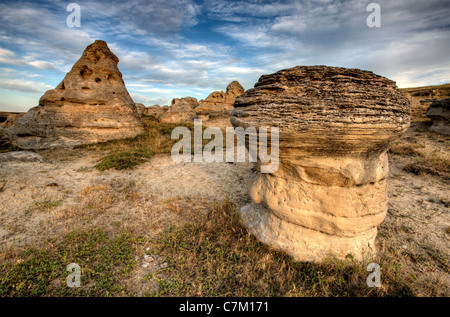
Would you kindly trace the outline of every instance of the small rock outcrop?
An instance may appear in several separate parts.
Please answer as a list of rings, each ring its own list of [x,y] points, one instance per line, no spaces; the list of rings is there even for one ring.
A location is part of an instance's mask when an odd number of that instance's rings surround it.
[[[7,117],[6,118],[3,122],[0,123],[0,129],[4,129],[8,128],[14,124],[18,119],[26,114],[27,113],[17,112],[7,112],[9,113],[4,112],[3,115]]]
[[[436,100],[432,102],[432,103],[427,110],[426,115],[432,120],[433,124],[429,129],[435,132],[447,135],[450,135],[450,98],[446,99]]]
[[[194,118],[197,118],[196,114],[194,110],[198,105],[197,99],[192,97],[186,97],[184,98],[177,98],[173,99],[171,105],[159,118],[160,122],[171,123],[193,123]]]
[[[207,122],[206,125],[221,127],[231,126],[229,119],[231,113],[234,108],[233,105],[237,97],[243,94],[244,90],[238,81],[233,81],[226,87],[226,92],[220,91],[216,91],[210,94],[205,100],[201,100],[195,111],[199,119],[202,119],[203,122]]]
[[[216,91],[212,93],[204,100],[199,102],[196,112],[201,114],[203,112],[214,112],[231,111],[234,109],[233,105],[236,98],[244,93],[244,90],[240,83],[236,81],[232,81],[227,87],[226,92],[220,91]]]
[[[0,153],[0,162],[44,162],[44,160],[42,156],[34,152],[24,151],[10,151],[12,152]]]
[[[165,105],[164,106],[156,105],[151,105],[153,106],[146,107],[144,114],[150,116],[152,116],[158,119],[169,109],[169,106]]]
[[[117,66],[119,60],[109,49],[105,41],[96,41],[87,47],[80,58],[58,86],[54,89],[48,91],[40,98],[39,105],[31,109],[12,126],[6,132],[13,144],[25,149],[41,149],[76,145],[100,142],[109,140],[134,137],[144,132],[144,126],[136,107],[125,86],[122,75]]]
[[[330,256],[342,259],[351,254],[356,260],[362,260],[374,253],[377,227],[385,218],[388,204],[386,185],[388,170],[387,149],[409,127],[409,100],[397,87],[395,82],[367,71],[325,66],[306,66],[287,69],[261,77],[254,87],[236,99],[231,118],[234,127],[256,127],[279,127],[279,168],[271,173],[260,173],[262,165],[259,156],[255,171],[249,182],[249,192],[253,202],[239,209],[241,216],[249,231],[263,242],[285,251],[297,260],[319,262]]]
[[[145,113],[146,107],[144,104],[140,103],[135,103],[136,107],[136,109],[139,115],[141,115]]]

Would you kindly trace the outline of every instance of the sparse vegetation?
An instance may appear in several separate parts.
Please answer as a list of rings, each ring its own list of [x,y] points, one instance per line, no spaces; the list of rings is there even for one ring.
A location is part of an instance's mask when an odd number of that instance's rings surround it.
[[[248,233],[241,223],[234,205],[227,202],[214,206],[200,221],[190,222],[182,226],[174,226],[163,232],[155,239],[150,239],[131,232],[113,233],[100,228],[83,231],[72,231],[59,241],[47,241],[47,248],[26,250],[0,265],[0,296],[134,296],[133,292],[128,289],[125,282],[136,267],[135,254],[145,245],[150,245],[146,252],[163,257],[168,266],[145,275],[142,279],[155,279],[159,285],[159,291],[152,296],[413,296],[414,292],[410,286],[411,280],[403,277],[401,265],[397,263],[395,257],[385,260],[382,266],[383,275],[381,288],[369,288],[365,282],[368,274],[364,265],[353,261],[350,256],[346,261],[330,260],[320,264],[294,262],[292,258],[261,243]],[[65,267],[70,263],[77,263],[82,268],[82,282],[80,288],[68,288],[65,281],[68,275]]]
[[[405,165],[405,170],[409,172],[413,173],[417,175],[429,174],[441,176],[446,179],[450,179],[450,168],[449,161],[440,157],[436,156],[427,156],[409,163]]]
[[[389,152],[393,154],[410,156],[409,155],[423,156],[423,152],[420,149],[424,147],[416,144],[397,142],[390,148]]]
[[[172,130],[181,124],[169,123],[160,123],[152,116],[143,116],[143,120],[145,125],[145,133],[134,138],[122,140],[115,140],[101,143],[79,146],[78,148],[90,150],[100,150],[109,152],[106,156],[99,161],[95,168],[101,171],[112,169],[120,170],[132,168],[147,161],[156,154],[166,153],[170,153],[172,146],[179,140],[172,140],[171,137]],[[190,129],[193,143],[193,124],[187,122],[184,126]]]
[[[414,97],[430,97],[430,94],[431,90],[438,90],[439,94],[439,98],[450,98],[450,83],[446,83],[448,84],[429,86],[415,87],[409,88],[405,88],[401,89],[402,91],[407,93]]]
[[[97,169],[101,171],[107,170],[113,168],[117,170],[128,169],[145,162],[154,155],[154,152],[147,149],[138,149],[127,152],[114,152],[109,154],[100,161],[95,167]]]
[[[60,205],[61,201],[62,200],[51,200],[47,198],[44,198],[46,199],[34,201],[33,203],[33,207],[41,211],[47,211],[51,209]]]
[[[429,174],[439,176],[445,179],[450,179],[450,170],[448,153],[444,150],[449,144],[449,139],[444,137],[443,136],[425,129],[419,129],[421,133],[413,136],[403,137],[392,145],[389,151],[390,154],[399,155],[403,157],[410,157],[409,161],[405,163],[404,170],[419,175]],[[424,124],[417,123],[416,126],[420,126]],[[442,146],[436,147],[436,144],[442,144]]]
[[[121,279],[127,277],[135,266],[134,257],[134,246],[142,243],[143,238],[131,234],[109,235],[101,228],[84,232],[74,231],[67,235],[60,241],[47,241],[48,247],[44,249],[29,249],[25,251],[13,262],[4,263],[0,265],[0,296],[117,296],[128,295],[125,287],[120,284]],[[67,264],[76,263],[81,267],[81,287],[69,288],[66,284],[66,279],[69,274],[66,270]]]

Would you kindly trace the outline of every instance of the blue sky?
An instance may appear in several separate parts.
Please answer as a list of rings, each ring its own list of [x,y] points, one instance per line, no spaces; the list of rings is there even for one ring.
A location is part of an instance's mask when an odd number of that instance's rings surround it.
[[[0,111],[26,111],[37,104],[44,92],[55,87],[80,57],[85,47],[98,39],[107,41],[110,48],[120,59],[119,66],[128,90],[135,101],[146,105],[169,104],[172,98],[191,96],[201,100],[214,90],[224,90],[229,82],[237,80],[247,89],[251,88],[261,75],[297,65],[326,65],[365,69],[396,81],[399,87],[408,87],[446,83],[450,81],[450,2],[446,0],[402,0],[376,1],[381,9],[381,28],[369,28],[365,22],[368,16],[367,5],[375,1],[347,0],[230,1],[220,0],[160,0],[58,1],[54,0],[32,1],[1,1],[0,6]],[[71,1],[81,6],[81,28],[68,28],[66,7]]]

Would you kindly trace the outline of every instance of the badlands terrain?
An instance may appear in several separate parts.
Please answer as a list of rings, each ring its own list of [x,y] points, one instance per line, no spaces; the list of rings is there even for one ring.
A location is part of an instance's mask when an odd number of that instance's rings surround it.
[[[238,213],[242,207],[252,202],[247,184],[255,170],[252,162],[175,162],[169,155],[174,142],[170,135],[175,127],[184,126],[193,131],[193,118],[202,118],[204,126],[231,127],[230,114],[238,126],[251,119],[286,122],[291,120],[269,100],[262,116],[253,114],[252,102],[264,100],[274,89],[270,82],[274,78],[263,76],[252,91],[237,99],[245,91],[237,81],[199,101],[191,97],[173,99],[171,106],[133,104],[117,67],[118,60],[103,41],[97,41],[86,49],[81,58],[56,88],[45,93],[37,105],[27,113],[0,113],[0,296],[450,296],[449,258],[450,252],[449,182],[450,136],[442,132],[448,125],[440,115],[446,106],[434,107],[436,115],[430,115],[429,108],[433,101],[449,98],[450,85],[403,89],[404,95],[398,92],[394,83],[367,72],[324,67],[294,68],[286,71],[300,77],[308,72],[315,76],[337,71],[348,75],[334,75],[334,80],[357,92],[363,80],[375,83],[360,96],[377,100],[361,110],[362,116],[351,125],[371,126],[372,106],[388,107],[389,113],[404,113],[411,102],[411,125],[401,118],[380,117],[371,129],[386,128],[386,136],[394,140],[388,152],[389,173],[370,182],[349,184],[338,177],[327,180],[312,169],[309,176],[357,191],[359,186],[387,186],[387,215],[381,223],[370,230],[376,234],[375,245],[377,253],[369,257],[342,252],[337,257],[303,260],[262,243],[250,232]],[[370,155],[387,144],[358,132],[341,150],[351,155],[367,149],[366,164],[385,167],[386,162]],[[66,283],[69,276],[66,267],[75,262],[81,269],[81,287],[68,287]],[[369,287],[367,265],[371,262],[381,266],[381,287]],[[294,148],[288,137],[282,135],[281,142],[288,150],[282,159],[295,161]],[[299,95],[295,87],[277,86],[289,101]],[[391,106],[377,89],[382,86],[397,103]],[[321,125],[313,115],[307,129],[320,131]],[[341,90],[326,86],[315,91],[331,91],[346,100]],[[327,120],[340,120],[338,111],[333,110],[323,117]],[[279,80],[289,81],[290,76],[281,71]],[[384,197],[380,202],[380,214],[384,216]],[[320,143],[311,149],[329,150]],[[306,138],[297,144],[299,148],[308,143]],[[303,90],[313,89],[318,80]],[[327,156],[337,155],[332,150]],[[348,136],[348,129],[341,135]]]
[[[425,115],[427,106],[420,104],[419,98],[413,97],[411,126],[389,152],[390,171],[388,181],[389,206],[387,216],[378,229],[376,262],[382,264],[381,289],[371,289],[364,285],[367,273],[361,265],[349,261],[322,265],[298,264],[253,240],[234,217],[235,209],[249,201],[246,183],[252,172],[252,163],[174,163],[168,153],[158,153],[131,169],[99,168],[98,163],[112,152],[125,152],[139,148],[133,142],[117,141],[110,144],[70,149],[38,150],[34,152],[42,156],[42,161],[5,161],[0,163],[1,198],[0,217],[2,295],[116,295],[206,296],[239,295],[325,296],[368,295],[448,296],[450,288],[449,269],[450,240],[449,195],[449,137],[427,130],[431,123]],[[70,261],[89,267],[83,273],[83,288],[70,290],[65,286],[66,266]],[[165,129],[171,128],[149,116],[144,116],[147,131],[163,144],[172,142]],[[123,253],[127,261],[106,255],[97,260],[96,245],[118,253],[109,243],[121,239],[129,250]],[[49,267],[31,270],[36,275],[24,277],[17,267],[24,264]],[[109,274],[102,272],[102,260],[117,268]],[[203,247],[208,256],[201,261],[195,258]],[[56,259],[66,259],[65,263],[50,264]],[[203,242],[209,235],[213,241]],[[232,273],[225,270],[224,265],[228,265]],[[190,235],[186,239],[180,238],[182,234]],[[294,269],[303,272],[294,274]]]

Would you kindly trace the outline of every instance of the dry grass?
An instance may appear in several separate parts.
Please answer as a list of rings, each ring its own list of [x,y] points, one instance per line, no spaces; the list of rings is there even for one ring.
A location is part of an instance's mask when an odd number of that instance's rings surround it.
[[[342,262],[331,258],[321,264],[295,262],[290,256],[266,246],[256,240],[243,226],[234,206],[229,203],[224,203],[213,207],[201,222],[187,224],[183,227],[171,228],[151,243],[150,253],[164,257],[169,267],[151,273],[149,277],[155,279],[159,283],[160,291],[156,296],[270,296],[296,297],[311,296],[413,296],[414,292],[411,286],[411,280],[405,277],[396,263],[395,254],[381,259],[382,275],[382,288],[369,288],[366,283],[368,273],[364,264],[356,263],[350,258]]]
[[[450,158],[448,150],[450,146],[450,138],[427,130],[427,124],[421,123],[415,123],[409,130],[409,132],[404,135],[390,147],[389,153],[409,159],[405,164],[404,170],[419,175],[429,174],[439,176],[446,180],[450,179],[450,165],[449,167]]]
[[[450,83],[446,83],[448,84],[429,86],[416,87],[408,88],[402,88],[401,90],[406,93],[407,93],[413,97],[418,97],[423,99],[428,98],[430,98],[430,94],[431,90],[438,90],[439,96],[437,97],[442,99],[446,98],[450,98]]]
[[[330,259],[321,264],[294,262],[291,257],[268,247],[257,241],[243,226],[234,206],[228,202],[210,205],[207,214],[198,215],[194,221],[174,226],[153,237],[142,236],[132,227],[112,230],[103,227],[80,229],[70,231],[58,239],[48,239],[46,247],[39,249],[34,248],[9,253],[9,258],[0,267],[1,272],[0,291],[3,296],[133,296],[135,287],[129,285],[130,276],[137,270],[141,270],[134,259],[135,255],[142,255],[142,251],[164,261],[168,265],[134,278],[134,284],[151,280],[159,286],[151,292],[138,293],[155,296],[296,296],[414,296],[414,280],[403,272],[397,261],[398,254],[387,255],[379,260],[382,270],[381,288],[369,288],[366,283],[368,274],[365,264],[356,263],[350,258],[344,261]],[[65,267],[70,262],[79,263],[84,270],[82,276],[83,286],[79,289],[68,289],[63,282],[66,276]],[[109,188],[100,186],[85,189],[86,196],[108,195]],[[91,206],[91,212],[102,212],[104,208],[100,206]]]
[[[440,176],[448,181],[450,178],[450,167],[449,160],[441,157],[437,156],[430,155],[418,160],[416,160],[405,165],[405,170],[420,176],[421,175],[428,174]]]
[[[420,157],[424,156],[423,150],[424,146],[420,144],[407,142],[403,141],[398,141],[390,148],[389,152],[393,154],[411,156],[411,155],[416,156],[420,156]]]

